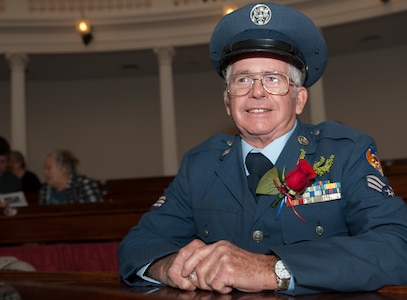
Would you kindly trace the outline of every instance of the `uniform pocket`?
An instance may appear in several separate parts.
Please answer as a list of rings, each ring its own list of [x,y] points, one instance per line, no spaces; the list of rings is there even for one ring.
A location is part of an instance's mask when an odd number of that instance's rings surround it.
[[[307,221],[303,221],[298,217],[296,216],[291,207],[285,207],[284,211],[281,216],[281,227],[283,239],[285,244],[289,244],[303,241],[322,240],[332,236],[347,236],[349,233],[346,223],[345,212],[345,200],[335,200],[333,201],[295,206],[296,211]]]

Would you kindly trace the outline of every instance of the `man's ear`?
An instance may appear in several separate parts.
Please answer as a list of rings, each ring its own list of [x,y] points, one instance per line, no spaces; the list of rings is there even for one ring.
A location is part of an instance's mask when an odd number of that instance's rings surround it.
[[[226,110],[226,111],[229,116],[231,115],[230,110],[230,99],[226,89],[225,90],[223,94],[224,103]]]
[[[308,91],[305,87],[301,86],[299,87],[297,87],[296,106],[296,114],[299,115],[303,112],[303,110],[307,102],[308,96]]]

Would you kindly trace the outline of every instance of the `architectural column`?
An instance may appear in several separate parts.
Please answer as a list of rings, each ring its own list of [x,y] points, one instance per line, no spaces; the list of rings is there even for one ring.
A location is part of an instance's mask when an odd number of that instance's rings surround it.
[[[309,88],[310,112],[311,123],[313,124],[317,124],[321,122],[326,120],[325,101],[324,97],[323,82],[323,78],[320,78],[314,85]]]
[[[175,175],[177,171],[178,167],[177,142],[175,116],[174,94],[173,87],[173,82],[172,63],[175,52],[172,47],[163,47],[161,48],[155,48],[154,51],[157,56],[159,64],[160,97],[161,109],[162,146],[163,164],[163,175]]]
[[[21,53],[13,53],[5,55],[8,60],[11,70],[11,116],[10,120],[11,124],[11,134],[10,143],[13,149],[16,149],[20,151],[25,155],[27,154],[27,145],[26,122],[26,110],[25,87],[25,72],[28,61],[28,55]]]

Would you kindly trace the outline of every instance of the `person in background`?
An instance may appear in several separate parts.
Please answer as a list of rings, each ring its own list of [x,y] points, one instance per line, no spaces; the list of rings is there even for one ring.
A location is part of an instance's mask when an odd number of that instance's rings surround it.
[[[41,187],[41,182],[36,174],[28,170],[26,164],[25,159],[22,153],[16,150],[10,152],[9,164],[11,172],[12,172],[21,180],[23,192],[38,192]]]
[[[121,279],[130,286],[165,285],[190,291],[200,289],[228,293],[235,289],[245,292],[256,292],[267,290],[294,295],[329,292],[373,291],[387,285],[407,285],[407,205],[395,195],[383,173],[374,140],[369,136],[342,124],[327,121],[317,125],[301,123],[299,117],[308,99],[308,89],[322,76],[328,58],[326,43],[320,31],[308,17],[289,7],[264,2],[247,5],[223,17],[214,30],[210,42],[210,56],[218,74],[225,79],[224,102],[227,114],[232,118],[238,130],[238,135],[216,135],[186,153],[183,158],[177,176],[158,200],[121,242],[118,252]],[[358,84],[344,79],[337,84],[344,84],[344,88]],[[201,82],[201,89],[207,89],[205,82]]]
[[[40,189],[39,205],[54,204],[77,203],[102,202],[103,198],[96,181],[86,176],[78,174],[77,169],[79,161],[74,155],[73,153],[67,150],[55,150],[46,156],[44,164],[44,174],[46,178],[46,184]]]
[[[2,194],[22,191],[22,184],[20,179],[9,170],[9,166],[10,146],[8,142],[4,137],[0,136],[0,194]]]

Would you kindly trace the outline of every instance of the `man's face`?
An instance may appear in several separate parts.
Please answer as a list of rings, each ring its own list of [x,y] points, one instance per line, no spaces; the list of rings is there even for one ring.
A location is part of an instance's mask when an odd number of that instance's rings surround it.
[[[0,155],[0,174],[3,174],[8,168],[8,156],[6,155]]]
[[[285,95],[273,95],[269,93],[264,89],[260,80],[255,80],[252,88],[248,94],[243,96],[235,96],[229,95],[225,90],[224,98],[227,114],[232,117],[242,137],[250,144],[255,147],[262,148],[272,141],[288,132],[293,127],[297,115],[301,114],[307,99],[307,90],[303,87],[296,87],[290,84],[288,93]],[[271,72],[276,71],[288,74],[288,64],[277,59],[261,57],[253,57],[239,60],[234,63],[230,70],[231,76],[238,74]],[[261,75],[255,77],[258,79]]]

